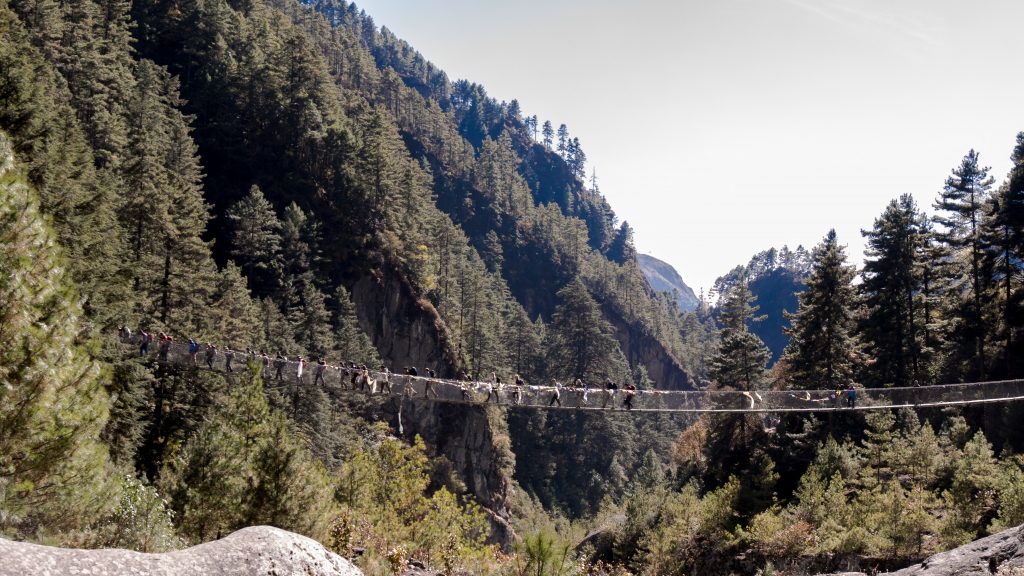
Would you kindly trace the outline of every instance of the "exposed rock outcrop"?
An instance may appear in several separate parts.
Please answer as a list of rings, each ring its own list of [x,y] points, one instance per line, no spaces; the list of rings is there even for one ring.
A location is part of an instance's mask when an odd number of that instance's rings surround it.
[[[657,338],[628,323],[609,307],[605,307],[604,311],[615,329],[615,335],[623,352],[631,366],[641,365],[645,367],[649,378],[654,382],[655,388],[663,390],[693,390],[694,386],[690,377],[681,365]]]
[[[496,406],[469,406],[437,403],[421,400],[404,401],[403,418],[405,435],[421,435],[425,442],[433,446],[450,460],[453,468],[479,504],[484,507],[492,526],[491,541],[509,550],[515,536],[508,521],[507,499],[511,491],[510,481],[514,460],[504,418]]]
[[[1015,576],[1024,574],[1024,526],[1018,526],[949,551],[934,555],[915,565],[887,574],[893,576]],[[864,573],[845,573],[835,576],[865,576]]]
[[[514,458],[503,415],[494,408],[472,407],[437,403],[416,399],[402,402],[402,430],[405,437],[421,435],[426,443],[450,460],[455,471],[479,504],[484,507],[492,526],[492,542],[510,547],[514,534],[508,522],[507,501]],[[397,372],[408,366],[415,366],[420,369],[431,367],[440,376],[453,376],[459,368],[451,351],[444,321],[428,301],[416,297],[413,290],[399,275],[386,273],[363,277],[351,290],[360,318],[360,324],[369,335],[387,365]]]
[[[362,277],[350,290],[357,310],[361,326],[367,333],[386,364],[397,372],[408,366],[415,366],[420,369],[430,367],[443,376],[454,373],[455,361],[450,352],[443,320],[430,303],[425,300],[416,298],[411,287],[396,273],[378,273]]]
[[[303,536],[268,526],[244,528],[222,539],[171,553],[149,554],[117,549],[84,550],[58,548],[0,539],[0,576],[62,576],[67,574],[117,576],[187,576],[205,574],[228,576],[362,576],[362,572],[347,560],[327,550],[318,542]]]

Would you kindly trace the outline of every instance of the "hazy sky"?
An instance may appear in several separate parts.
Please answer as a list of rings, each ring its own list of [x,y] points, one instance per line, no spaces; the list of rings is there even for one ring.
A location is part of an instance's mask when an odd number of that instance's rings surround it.
[[[948,173],[974,147],[999,183],[1005,178],[1016,133],[1024,129],[1023,1],[1015,0],[684,0],[671,1],[539,0],[362,0],[358,5],[454,78],[479,82],[498,100],[518,99],[524,113],[568,125],[571,135],[579,137],[602,190],[619,217],[634,226],[637,249],[673,264],[695,292],[762,249],[783,244],[813,246],[834,226],[851,259],[860,265],[864,245],[859,230],[870,227],[890,199],[909,191],[928,212]]]

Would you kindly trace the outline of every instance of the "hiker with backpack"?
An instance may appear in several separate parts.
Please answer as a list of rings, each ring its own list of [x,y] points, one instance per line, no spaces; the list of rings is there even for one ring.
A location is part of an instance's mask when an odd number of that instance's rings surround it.
[[[562,405],[560,399],[562,384],[556,380],[555,383],[552,397],[548,405],[551,408],[556,402],[561,409]]]
[[[194,339],[190,337],[188,347],[188,352],[191,364],[198,367],[197,356],[199,349],[199,345]]]
[[[149,343],[151,342],[152,338],[151,334],[150,334],[145,331],[140,329],[139,335],[140,341],[139,352],[140,356],[144,356],[148,354],[149,348]]]
[[[435,382],[432,380],[433,374],[433,370],[426,368],[431,377],[426,379],[423,394],[426,399],[431,393],[435,399],[439,397],[437,392],[433,386]]]
[[[275,375],[274,379],[277,381],[283,381],[283,377],[282,373],[285,366],[287,362],[286,357],[280,352],[278,352],[273,362],[275,370]]]
[[[616,384],[609,378],[605,385],[605,390],[606,394],[604,404],[603,402],[602,408],[607,408],[610,404],[612,409],[614,409],[614,397],[618,388]]]
[[[168,359],[169,350],[173,339],[169,336],[161,332],[160,335],[161,338],[158,347],[158,357],[160,362],[166,363]]]
[[[318,383],[322,383],[326,388],[326,383],[324,379],[324,372],[327,366],[326,362],[323,357],[319,357],[317,365],[315,371],[314,386]]]
[[[590,391],[589,385],[581,380],[583,379],[577,378],[574,384],[578,397],[578,407],[583,406],[588,404],[589,400],[588,396]]]
[[[216,354],[216,346],[215,346],[208,342],[206,345],[205,358],[205,362],[209,369],[213,369],[213,365]]]
[[[500,377],[493,371],[491,381],[488,386],[488,394],[485,402],[489,402],[493,396],[496,402],[500,404],[499,392],[502,387]]]
[[[627,410],[631,410],[633,407],[633,402],[636,392],[636,386],[630,382],[625,388],[624,402],[624,406]]]
[[[226,371],[230,373],[233,372],[232,363],[235,353],[229,345],[225,345],[223,354],[225,358],[225,365]]]

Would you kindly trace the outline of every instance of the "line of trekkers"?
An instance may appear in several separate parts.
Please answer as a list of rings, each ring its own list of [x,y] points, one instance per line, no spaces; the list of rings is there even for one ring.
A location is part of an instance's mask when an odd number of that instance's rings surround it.
[[[436,387],[457,387],[463,402],[501,403],[503,396],[511,400],[514,405],[521,405],[525,397],[536,398],[540,405],[562,407],[562,393],[573,394],[576,407],[590,407],[591,393],[595,393],[602,409],[615,408],[615,399],[619,392],[619,386],[610,379],[593,391],[590,385],[577,378],[571,387],[556,381],[550,386],[528,385],[519,374],[515,374],[513,383],[505,385],[494,371],[489,382],[474,381],[464,369],[459,375],[456,382],[439,380],[432,368],[424,368],[425,376],[420,376],[416,367],[407,367],[396,383],[401,385],[399,395],[406,397],[440,398]],[[199,368],[201,355],[203,364],[210,369],[215,369],[214,364],[219,355],[223,357],[225,371],[234,372],[236,356],[241,356],[242,360],[260,366],[262,377],[283,382],[286,368],[293,364],[296,381],[305,383],[309,360],[301,355],[291,359],[279,352],[274,358],[264,352],[246,348],[244,352],[225,345],[221,348],[210,342],[202,344],[190,338],[186,346],[187,362]],[[328,371],[338,371],[341,386],[371,393],[397,394],[392,388],[392,372],[383,364],[377,372],[371,372],[367,366],[348,361],[334,366],[320,356],[313,367],[313,384],[327,385],[326,378]],[[172,348],[178,349],[182,346],[171,336],[163,332],[155,334],[141,330],[135,335],[129,327],[123,326],[118,330],[122,341],[137,344],[140,356],[149,355],[151,346],[155,343],[158,361],[165,363],[169,361]],[[633,410],[637,389],[632,383],[622,388],[622,408]],[[420,383],[423,390],[416,392],[414,383]]]

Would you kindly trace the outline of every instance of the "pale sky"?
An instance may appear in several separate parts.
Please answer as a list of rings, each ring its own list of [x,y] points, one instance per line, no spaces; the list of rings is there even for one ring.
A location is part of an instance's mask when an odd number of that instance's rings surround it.
[[[864,243],[859,230],[869,228],[891,199],[909,191],[928,212],[945,179],[971,147],[1000,183],[1005,178],[1016,133],[1024,129],[1024,36],[1019,31],[1024,18],[1024,3],[1019,0],[638,0],[614,2],[603,0],[364,0],[356,4],[455,79],[464,78],[481,84],[498,100],[518,99],[524,113],[567,125],[588,156],[588,169],[596,168],[600,188],[619,217],[634,226],[637,249],[671,263],[694,290],[709,289],[715,278],[770,246],[813,246],[834,226],[852,261],[861,264]]]

